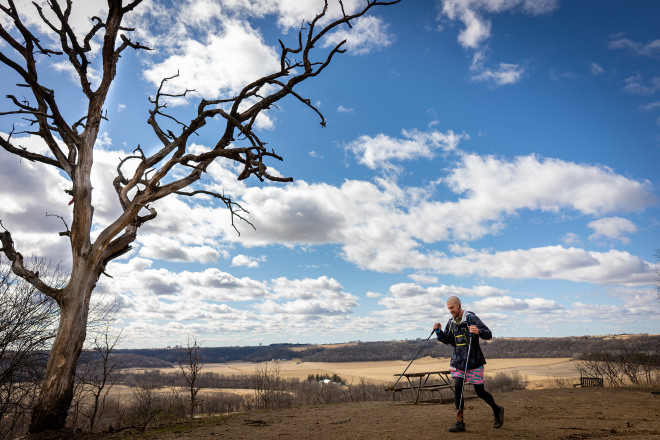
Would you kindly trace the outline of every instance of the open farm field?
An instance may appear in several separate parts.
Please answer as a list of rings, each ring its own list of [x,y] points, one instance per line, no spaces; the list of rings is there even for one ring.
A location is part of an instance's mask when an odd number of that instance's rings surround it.
[[[279,367],[281,378],[297,378],[305,381],[309,375],[331,375],[336,374],[348,383],[357,383],[364,380],[380,383],[385,385],[396,379],[393,375],[403,372],[410,361],[333,362],[303,362],[296,360],[267,362],[268,368]],[[546,388],[557,378],[579,378],[579,374],[575,369],[573,360],[569,358],[516,358],[512,359],[489,359],[486,368],[486,373],[492,375],[499,372],[516,373],[526,376],[529,382],[529,388]],[[252,375],[258,367],[265,363],[239,362],[228,363],[209,363],[204,365],[203,372],[210,372],[223,375]],[[417,372],[449,369],[449,359],[425,357],[414,361],[408,371]],[[178,372],[177,367],[157,369],[163,372]]]
[[[219,393],[251,396],[255,394],[255,390],[251,389],[237,388],[204,388],[199,391],[199,396],[203,397],[207,395],[213,395]],[[132,395],[135,387],[119,384],[117,385],[113,385],[109,394],[113,399],[121,399],[123,397],[128,398]],[[157,394],[170,394],[175,392],[185,396],[187,396],[187,390],[180,387],[163,387],[154,389]]]

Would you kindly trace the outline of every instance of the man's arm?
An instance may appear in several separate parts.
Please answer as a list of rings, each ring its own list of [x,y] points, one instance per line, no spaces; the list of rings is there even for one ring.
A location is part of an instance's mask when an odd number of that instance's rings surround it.
[[[475,326],[478,332],[471,332],[476,334],[480,339],[488,340],[492,339],[492,333],[488,327],[482,322],[478,316],[471,314],[470,317],[470,326]]]
[[[445,331],[442,331],[440,322],[434,325],[434,329],[436,333],[437,337],[437,339],[441,342],[445,344],[453,345],[453,338],[450,332],[449,331],[449,324],[445,327]]]

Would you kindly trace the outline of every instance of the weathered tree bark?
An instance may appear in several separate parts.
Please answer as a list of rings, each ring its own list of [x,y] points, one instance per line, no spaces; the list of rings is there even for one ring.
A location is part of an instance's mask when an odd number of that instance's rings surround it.
[[[37,403],[33,409],[31,423],[29,430],[31,433],[60,428],[64,426],[73,395],[73,387],[75,370],[85,337],[87,309],[78,307],[69,306],[61,308],[61,320],[56,339],[51,351],[44,382]]]
[[[35,433],[64,427],[73,396],[73,390],[76,368],[86,335],[89,306],[89,300],[98,276],[92,271],[76,271],[79,276],[69,282],[67,290],[72,289],[71,293],[65,292],[58,302],[60,306],[60,320],[56,337],[53,344],[38,401],[33,410],[29,432]]]
[[[147,121],[163,147],[148,158],[138,145],[133,154],[121,160],[113,184],[123,212],[92,240],[93,214],[91,176],[95,144],[103,117],[102,113],[121,53],[128,47],[138,50],[147,48],[129,39],[131,30],[121,27],[122,18],[143,1],[108,0],[107,18],[92,17],[93,25],[81,42],[69,23],[73,0],[49,0],[48,5],[56,19],[48,19],[38,4],[34,4],[42,20],[59,38],[59,47],[50,50],[27,28],[13,0],[2,0],[0,10],[14,27],[6,30],[0,23],[0,38],[4,43],[0,52],[0,62],[19,76],[19,87],[27,88],[32,94],[31,100],[7,95],[15,109],[1,114],[27,119],[34,131],[22,132],[41,138],[50,151],[49,155],[33,152],[12,143],[13,128],[7,138],[0,137],[0,147],[11,154],[57,168],[70,179],[73,210],[71,229],[59,234],[69,238],[72,258],[72,270],[68,284],[62,288],[54,287],[43,281],[38,272],[24,263],[23,255],[15,248],[11,233],[0,221],[0,249],[11,263],[12,271],[45,294],[56,300],[61,311],[58,332],[52,347],[45,377],[29,430],[31,434],[64,427],[72,399],[76,366],[85,340],[90,298],[98,279],[108,262],[129,251],[141,225],[155,218],[157,214],[151,203],[174,194],[181,196],[210,195],[224,203],[234,217],[241,219],[242,207],[226,196],[201,189],[183,191],[199,180],[210,164],[221,158],[243,164],[243,170],[236,178],[245,179],[253,175],[261,180],[287,182],[293,179],[270,175],[264,160],[271,158],[282,160],[272,149],[267,149],[253,129],[258,115],[289,95],[314,110],[325,124],[323,116],[312,103],[293,90],[298,84],[321,73],[338,53],[343,53],[344,40],[317,59],[312,58],[313,48],[322,47],[321,40],[333,30],[367,13],[372,7],[395,4],[401,0],[384,1],[370,0],[354,14],[346,14],[342,0],[337,0],[342,9],[342,17],[316,28],[327,12],[327,0],[322,11],[300,27],[295,47],[288,47],[280,41],[280,70],[253,81],[235,95],[224,99],[200,100],[196,113],[186,124],[165,113],[167,97],[187,95],[187,90],[178,95],[163,92],[163,87],[170,78],[165,78],[151,101],[153,105]],[[60,111],[54,93],[40,82],[35,55],[65,58],[80,79],[80,88],[88,101],[86,112],[78,121],[69,124]],[[216,145],[204,153],[194,154],[188,150],[189,138],[208,123],[216,123],[222,121]],[[100,55],[102,62],[101,81],[94,91],[88,73],[92,39],[98,35],[102,40]],[[128,161],[137,161],[137,168],[126,176],[123,167]],[[160,126],[169,123],[171,128]]]

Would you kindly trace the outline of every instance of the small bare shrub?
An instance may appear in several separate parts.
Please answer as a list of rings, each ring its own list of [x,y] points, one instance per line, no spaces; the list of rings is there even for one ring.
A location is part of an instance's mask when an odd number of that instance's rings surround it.
[[[205,395],[199,406],[199,411],[205,414],[222,414],[243,411],[247,411],[254,407],[254,399],[248,396],[244,396],[228,393],[215,392],[217,393],[210,393]]]
[[[510,372],[498,372],[493,376],[489,376],[486,382],[486,386],[490,392],[507,392],[527,389],[526,388],[528,382],[527,377],[520,374],[516,371]]]
[[[128,412],[129,416],[127,423],[142,432],[143,432],[150,423],[158,414],[162,412],[161,402],[158,402],[159,398],[156,392],[156,385],[150,382],[136,376],[137,386],[131,389],[131,399],[132,403]]]
[[[653,384],[657,379],[660,372],[660,355],[657,351],[653,353],[648,353],[630,349],[623,345],[622,350],[615,352],[583,353],[575,366],[581,376],[596,377],[602,377],[607,384],[614,386]]]
[[[58,320],[58,315],[55,301],[44,295],[12,272],[10,263],[4,258],[0,258],[0,297],[2,301],[0,308],[0,439],[19,437],[25,433],[30,419],[30,414],[38,395],[38,386],[42,382],[47,359],[46,351],[55,335],[55,330]],[[48,261],[36,259],[32,261],[32,271],[40,272],[46,281],[59,286],[63,280],[57,268],[52,269]]]
[[[562,377],[558,377],[553,379],[552,382],[552,386],[555,388],[571,388],[573,387],[574,379]]]
[[[256,402],[258,408],[271,409],[286,407],[290,406],[293,399],[291,395],[285,391],[285,381],[280,377],[281,365],[276,361],[273,366],[269,367],[268,363],[264,363],[257,366],[254,373],[251,377],[250,383],[252,388],[255,390]]]
[[[74,386],[74,395],[70,412],[68,423],[75,428],[86,428],[93,432],[105,411],[110,390],[115,384],[118,378],[116,371],[117,365],[112,358],[114,349],[121,337],[121,333],[112,335],[108,325],[100,333],[92,336],[91,349],[80,358],[76,373],[76,382]],[[77,419],[81,416],[82,420]]]

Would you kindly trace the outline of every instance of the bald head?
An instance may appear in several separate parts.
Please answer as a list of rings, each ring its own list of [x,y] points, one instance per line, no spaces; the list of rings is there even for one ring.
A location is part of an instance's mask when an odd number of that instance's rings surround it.
[[[450,296],[447,301],[447,305],[453,304],[454,305],[460,306],[461,304],[461,303],[460,299],[456,296]]]
[[[461,318],[463,314],[463,311],[461,307],[461,302],[459,298],[455,296],[451,296],[447,301],[447,307],[450,313],[454,319]]]

